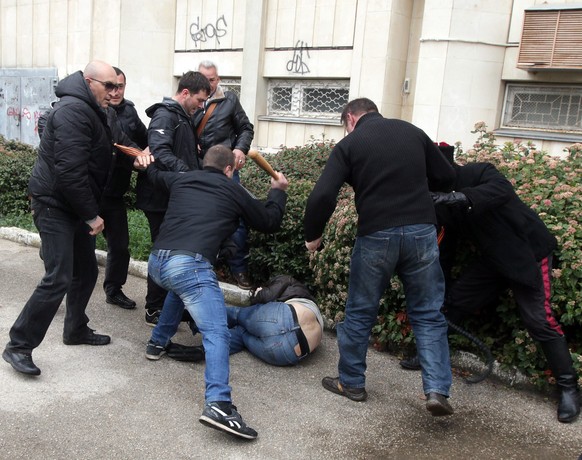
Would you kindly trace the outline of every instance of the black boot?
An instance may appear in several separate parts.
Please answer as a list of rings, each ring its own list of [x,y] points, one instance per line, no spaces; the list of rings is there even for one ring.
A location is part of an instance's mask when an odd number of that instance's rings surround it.
[[[571,355],[565,338],[561,337],[547,342],[541,342],[542,348],[557,384],[560,395],[557,415],[560,422],[567,423],[573,422],[578,416],[580,412],[580,398],[576,372],[573,366]]]

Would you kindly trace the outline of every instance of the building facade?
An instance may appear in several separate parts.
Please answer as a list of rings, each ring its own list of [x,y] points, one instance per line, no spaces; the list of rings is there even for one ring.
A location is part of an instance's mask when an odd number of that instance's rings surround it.
[[[476,122],[484,122],[500,141],[532,140],[539,148],[558,155],[567,146],[582,139],[582,2],[550,0],[31,0],[0,0],[0,77],[0,133],[18,139],[17,133],[35,129],[35,114],[47,105],[47,90],[30,90],[8,78],[45,72],[47,85],[85,66],[91,59],[102,59],[123,69],[127,76],[127,97],[134,101],[147,126],[146,107],[174,93],[179,75],[188,70],[196,70],[200,60],[211,60],[217,64],[224,86],[239,93],[241,102],[255,126],[254,147],[268,151],[322,139],[340,140],[345,134],[338,117],[347,100],[365,96],[375,101],[383,115],[407,120],[422,128],[435,142],[461,143],[465,149],[470,148],[476,137],[471,132]]]

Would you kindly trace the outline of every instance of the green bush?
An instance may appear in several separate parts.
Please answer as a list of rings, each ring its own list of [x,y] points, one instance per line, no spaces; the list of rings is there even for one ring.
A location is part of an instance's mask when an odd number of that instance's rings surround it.
[[[303,219],[306,201],[330,153],[333,143],[329,141],[313,142],[303,147],[283,148],[278,154],[265,156],[275,170],[283,172],[289,182],[287,206],[281,229],[278,233],[267,235],[250,229],[248,242],[250,247],[249,270],[255,282],[260,283],[265,281],[275,274],[288,274],[310,286],[313,284],[313,275],[309,267],[309,257],[304,244]],[[248,162],[241,174],[241,183],[259,199],[265,199],[270,189],[270,177],[252,162]]]
[[[23,214],[29,212],[28,185],[28,181],[37,155],[35,149],[31,146],[14,141],[9,141],[0,135],[0,216]]]

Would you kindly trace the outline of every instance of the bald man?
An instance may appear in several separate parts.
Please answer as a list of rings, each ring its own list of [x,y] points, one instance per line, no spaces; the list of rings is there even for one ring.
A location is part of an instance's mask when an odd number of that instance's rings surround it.
[[[99,202],[107,181],[113,160],[111,135],[103,109],[107,108],[113,93],[118,90],[116,73],[112,66],[102,61],[92,61],[84,70],[74,73],[60,81],[55,91],[58,101],[49,115],[38,150],[38,156],[29,181],[33,219],[41,237],[45,274],[10,330],[10,340],[1,356],[18,372],[35,376],[42,373],[32,360],[32,351],[40,345],[63,299],[66,294],[66,312],[64,321],[63,342],[67,345],[107,345],[110,341],[110,336],[97,334],[87,326],[89,321],[85,311],[96,282],[98,273],[95,255],[95,236],[104,230],[104,221],[98,214]],[[148,162],[141,159],[134,164],[140,167],[146,166]]]

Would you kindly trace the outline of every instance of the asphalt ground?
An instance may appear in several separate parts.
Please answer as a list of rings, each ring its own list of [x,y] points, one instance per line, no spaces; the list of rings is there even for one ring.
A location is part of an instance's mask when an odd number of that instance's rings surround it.
[[[233,399],[245,421],[260,433],[256,441],[242,441],[198,423],[204,405],[203,363],[176,362],[165,356],[157,362],[145,359],[145,346],[152,329],[144,323],[145,280],[138,274],[130,275],[124,291],[139,304],[135,310],[126,310],[107,304],[101,287],[103,268],[87,310],[92,328],[112,336],[112,344],[103,347],[67,346],[62,343],[64,304],[59,310],[42,344],[33,353],[34,362],[43,370],[39,377],[29,377],[15,372],[10,365],[0,360],[0,459],[9,459],[323,459],[577,459],[582,452],[582,421],[563,425],[556,420],[556,398],[516,388],[493,378],[471,386],[455,375],[450,402],[456,410],[452,417],[434,418],[425,410],[419,373],[400,369],[398,356],[369,349],[367,379],[368,402],[358,403],[325,391],[320,384],[323,376],[336,374],[338,355],[335,334],[326,330],[321,348],[294,368],[271,367],[245,352],[231,356],[231,380]],[[0,344],[8,341],[8,331],[44,272],[36,247],[14,242],[0,231]],[[186,344],[200,344],[183,323],[174,341]]]

